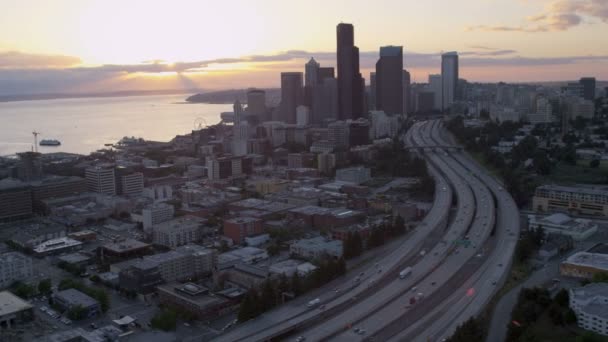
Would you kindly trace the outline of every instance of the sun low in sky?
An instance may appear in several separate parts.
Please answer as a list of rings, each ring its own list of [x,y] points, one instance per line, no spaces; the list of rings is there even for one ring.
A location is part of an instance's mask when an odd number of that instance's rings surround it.
[[[280,71],[302,70],[306,60],[312,56],[328,67],[335,65],[336,25],[342,21],[355,24],[355,40],[360,49],[362,72],[367,79],[377,59],[379,46],[402,45],[405,51],[404,65],[412,74],[415,82],[425,82],[429,73],[438,73],[440,68],[438,56],[442,51],[458,51],[461,56],[461,76],[472,81],[546,81],[576,79],[582,76],[594,76],[600,79],[608,79],[608,45],[604,34],[608,29],[608,0],[429,0],[425,1],[395,0],[334,0],[330,1],[228,0],[165,1],[111,0],[3,0],[0,15],[0,85],[0,95],[24,92],[98,91],[122,89],[187,88],[221,89],[230,87],[277,86]]]

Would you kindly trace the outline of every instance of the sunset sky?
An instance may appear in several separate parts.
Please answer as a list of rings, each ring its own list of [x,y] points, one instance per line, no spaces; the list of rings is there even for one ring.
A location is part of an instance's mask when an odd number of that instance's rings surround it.
[[[313,56],[323,65],[333,66],[335,62],[335,27],[341,21],[355,24],[355,40],[360,49],[362,72],[367,80],[378,56],[378,48],[383,45],[403,45],[405,52],[404,66],[412,73],[414,82],[425,82],[429,73],[439,73],[439,52],[456,50],[461,55],[460,76],[471,81],[548,81],[577,79],[582,76],[594,76],[602,81],[608,78],[608,0],[375,0],[321,0],[296,1],[274,0],[171,1],[101,0],[2,0],[0,15],[0,94],[187,88],[215,89],[278,86],[280,71],[303,71],[303,64]]]

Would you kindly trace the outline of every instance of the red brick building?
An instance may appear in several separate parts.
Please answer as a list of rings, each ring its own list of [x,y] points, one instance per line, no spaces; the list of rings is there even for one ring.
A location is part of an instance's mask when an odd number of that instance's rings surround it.
[[[245,237],[257,235],[263,233],[263,227],[262,220],[258,218],[248,217],[238,217],[234,218],[225,220],[223,226],[224,236],[232,239],[235,244],[240,244],[244,242]]]

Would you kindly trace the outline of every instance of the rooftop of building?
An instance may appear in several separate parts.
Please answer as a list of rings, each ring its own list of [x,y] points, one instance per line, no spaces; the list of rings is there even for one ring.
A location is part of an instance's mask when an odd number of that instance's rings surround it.
[[[71,253],[73,254],[69,254],[62,256],[59,257],[59,260],[62,261],[73,264],[78,263],[85,262],[91,259],[91,257],[87,255],[80,253]]]
[[[564,192],[585,193],[583,194],[608,196],[608,187],[593,187],[581,185],[577,186],[566,186],[560,185],[548,184],[537,187],[537,190],[544,190]]]
[[[82,242],[72,239],[68,237],[59,238],[48,240],[38,245],[34,248],[34,252],[39,253],[43,253],[55,250],[60,249],[82,245]]]
[[[327,213],[331,209],[313,205],[306,205],[308,206],[297,207],[289,210],[289,212],[294,213],[302,214],[305,215],[309,215],[322,214]]]
[[[85,308],[99,304],[96,300],[84,293],[78,290],[71,288],[65,290],[57,292],[54,296],[58,298],[69,305],[80,305]]]
[[[102,246],[105,249],[112,252],[119,253],[146,248],[150,246],[150,245],[144,242],[133,239],[125,239],[125,240],[109,243]]]
[[[195,216],[189,215],[177,217],[167,221],[158,223],[153,226],[153,231],[172,231],[178,228],[189,227],[196,227],[200,226],[206,222],[206,219]]]
[[[608,255],[602,254],[593,253],[585,252],[578,252],[568,257],[564,263],[581,266],[591,267],[608,271]]]
[[[334,240],[326,238],[322,236],[318,236],[313,238],[307,239],[296,240],[293,244],[301,248],[313,249],[317,249],[334,248],[342,247],[342,240]]]
[[[13,178],[5,178],[0,180],[0,191],[3,190],[9,190],[27,187],[27,184],[17,179]]]
[[[173,282],[157,286],[157,289],[161,292],[171,295],[193,304],[199,307],[203,307],[211,305],[216,305],[227,301],[224,298],[210,295],[207,288],[193,283],[184,283]]]
[[[560,226],[571,231],[579,232],[583,232],[595,227],[597,226],[592,220],[579,218],[574,219],[567,215],[562,213],[556,213],[545,217],[534,215],[529,215],[529,221],[531,224],[535,224],[548,227],[555,226]]]
[[[237,264],[233,266],[236,271],[242,272],[261,278],[265,278],[269,275],[269,270],[266,268],[262,268],[257,266],[244,264]]]
[[[226,222],[234,224],[244,224],[249,223],[260,222],[260,220],[259,218],[251,217],[236,217],[225,220],[224,222]]]
[[[31,309],[33,306],[29,303],[19,297],[8,291],[2,291],[0,294],[0,317],[11,314],[19,312],[24,310]]]

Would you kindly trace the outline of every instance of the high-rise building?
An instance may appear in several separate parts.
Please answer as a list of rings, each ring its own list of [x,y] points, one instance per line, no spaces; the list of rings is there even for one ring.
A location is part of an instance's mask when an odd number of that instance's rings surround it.
[[[115,174],[115,170],[113,166],[96,166],[85,169],[85,176],[87,183],[87,187],[88,191],[100,193],[108,195],[116,195]]]
[[[319,67],[318,69],[317,82],[318,84],[323,82],[322,81],[326,78],[335,78],[334,69],[333,67]]]
[[[428,78],[429,88],[434,94],[433,109],[437,110],[441,110],[442,106],[442,93],[443,89],[442,84],[442,75],[438,74],[431,74]]]
[[[448,52],[443,54],[442,55],[441,67],[442,85],[442,104],[441,109],[446,110],[450,108],[455,99],[459,76],[459,69],[458,56],[457,52]]]
[[[385,46],[380,48],[380,58],[376,64],[376,92],[375,96],[376,108],[383,111],[388,114],[399,114],[403,113],[403,59],[402,46]]]
[[[292,124],[296,124],[296,110],[297,106],[303,103],[303,76],[301,72],[283,72],[281,75],[281,121]]]
[[[338,99],[339,119],[343,120],[350,119],[355,119],[362,116],[364,110],[363,105],[363,88],[362,84],[363,80],[359,71],[359,49],[354,44],[354,28],[352,24],[340,23],[337,27],[337,59],[338,89],[339,95]]]
[[[401,113],[408,114],[413,111],[412,107],[411,92],[411,78],[410,74],[405,68],[402,72],[403,94],[403,112]]]
[[[371,71],[370,76],[370,91],[368,99],[369,110],[372,111],[372,110],[376,110],[376,94],[377,88],[376,77],[376,73]]]
[[[306,63],[305,68],[305,86],[308,87],[314,87],[317,83],[318,85],[318,77],[320,65],[315,59],[311,57],[311,59]]]
[[[258,121],[264,121],[266,118],[266,94],[264,90],[256,89],[249,89],[247,93],[247,115],[256,117]]]
[[[310,108],[313,102],[313,91],[315,87],[319,82],[318,80],[320,64],[312,58],[305,65],[305,71],[304,96],[303,103]]]
[[[583,88],[583,98],[586,100],[591,100],[591,101],[595,100],[596,79],[593,77],[584,77],[579,80],[579,82]]]
[[[247,143],[249,136],[249,128],[248,123],[244,121],[244,117],[243,108],[238,100],[233,104],[234,112],[234,121],[233,132],[232,149],[232,153],[236,156],[242,156],[247,154]]]
[[[313,91],[313,103],[311,119],[311,123],[316,124],[322,123],[325,119],[334,120],[338,118],[338,83],[336,79],[332,77],[325,77],[318,86],[315,87]]]

